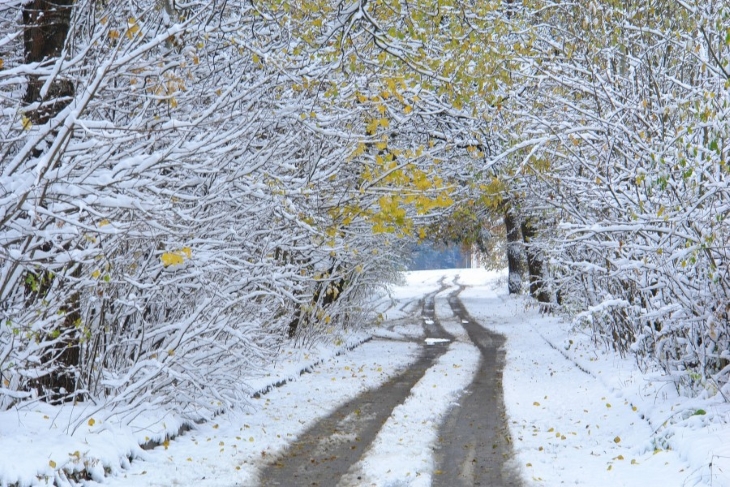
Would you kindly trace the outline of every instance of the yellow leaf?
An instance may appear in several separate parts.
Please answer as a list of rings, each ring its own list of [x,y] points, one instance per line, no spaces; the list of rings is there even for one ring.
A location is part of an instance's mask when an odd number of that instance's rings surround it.
[[[100,276],[100,271],[98,268],[91,273],[91,275],[94,279],[98,279]]]
[[[32,123],[30,119],[24,115],[21,115],[22,128],[25,130],[30,130],[31,126],[32,128]]]
[[[618,444],[619,442],[620,444],[621,440],[619,436],[616,436],[613,441]]]
[[[107,219],[102,219],[98,224],[99,227],[102,227],[110,224],[110,221]]]
[[[540,406],[540,403],[536,401],[534,403],[533,401],[533,406]]]
[[[187,258],[191,258],[192,256],[192,252],[190,247],[183,247],[181,250],[181,251]]]
[[[139,31],[140,30],[139,26],[138,26],[135,18],[131,17],[128,20],[128,29],[125,34],[127,38],[131,40]]]
[[[389,125],[389,120],[385,118],[383,118],[379,120],[379,124],[383,127],[387,128]]]
[[[164,266],[167,267],[174,265],[183,264],[183,256],[178,253],[164,252],[161,257],[161,260]]]
[[[88,425],[91,427],[92,426],[94,426],[95,422],[96,421],[92,418],[91,417],[88,421]]]
[[[413,110],[411,105],[406,105],[404,108],[404,113],[406,114],[410,114],[412,111]]]
[[[366,133],[369,135],[373,135],[376,133],[378,125],[378,121],[377,119],[373,119],[366,124]]]
[[[0,58],[0,69],[2,69],[4,64],[3,60],[4,59]]]
[[[166,438],[164,442],[163,440],[162,446],[163,445],[165,450],[167,450],[169,446],[170,442],[169,439]]]
[[[49,460],[49,466],[54,469],[55,469],[57,465],[55,461],[51,460]]]

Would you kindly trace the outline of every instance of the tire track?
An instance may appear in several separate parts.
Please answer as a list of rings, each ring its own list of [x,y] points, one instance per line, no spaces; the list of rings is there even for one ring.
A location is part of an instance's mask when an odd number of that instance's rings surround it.
[[[391,415],[394,408],[403,403],[414,386],[441,355],[447,351],[449,343],[438,343],[424,347],[418,360],[399,375],[374,390],[367,391],[352,399],[328,416],[317,422],[299,438],[278,458],[263,469],[259,478],[260,486],[304,486],[335,487],[352,466],[358,461],[375,438],[382,425]],[[434,300],[436,295],[448,288],[441,280],[441,289],[425,296],[421,302],[421,319],[428,337],[454,339],[441,326],[434,312]]]
[[[450,307],[467,332],[471,341],[479,348],[482,356],[476,377],[460,399],[459,404],[451,410],[441,428],[436,453],[436,469],[432,485],[436,487],[478,486],[522,486],[520,476],[508,465],[512,455],[511,442],[507,426],[502,387],[502,375],[505,359],[504,345],[506,337],[490,331],[480,325],[469,315],[458,296],[466,286],[460,285],[458,290],[450,294],[448,300]]]

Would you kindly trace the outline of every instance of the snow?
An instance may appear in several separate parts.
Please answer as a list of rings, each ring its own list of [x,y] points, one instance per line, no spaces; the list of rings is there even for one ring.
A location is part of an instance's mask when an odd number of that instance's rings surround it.
[[[465,290],[460,297],[472,316],[489,329],[506,335],[506,365],[503,378],[505,402],[516,460],[528,485],[645,486],[730,485],[730,426],[730,408],[717,394],[701,399],[679,398],[669,378],[656,371],[640,372],[633,360],[593,344],[587,331],[559,318],[541,315],[537,307],[522,298],[508,297],[501,288],[495,289],[481,272],[459,271],[462,281],[476,286]]]
[[[343,484],[348,485],[397,485],[401,481],[413,486],[430,486],[435,466],[432,453],[436,446],[439,427],[451,407],[455,405],[461,392],[472,382],[478,367],[480,357],[478,349],[469,342],[465,331],[449,311],[438,315],[443,326],[456,337],[456,341],[450,344],[448,349],[424,375],[413,388],[410,395],[403,404],[395,408],[391,416],[382,427],[371,447],[360,461],[352,468]],[[439,304],[444,301],[442,292],[436,297],[436,310],[442,309]],[[441,339],[430,339],[430,344],[450,341]],[[360,482],[346,483],[353,478],[358,478]]]
[[[87,404],[52,406],[40,403],[29,409],[0,412],[0,485],[67,485],[68,476],[85,468],[93,480],[110,486],[227,485],[255,485],[262,466],[318,420],[358,393],[378,387],[414,362],[425,345],[448,347],[417,383],[404,403],[395,408],[372,444],[347,476],[361,476],[363,485],[429,485],[435,466],[432,454],[441,421],[471,381],[478,366],[479,353],[448,306],[447,295],[466,285],[459,298],[478,323],[507,337],[504,395],[515,464],[527,486],[575,485],[599,486],[690,485],[730,486],[730,406],[712,388],[694,399],[677,395],[673,378],[655,370],[640,371],[631,357],[622,357],[593,343],[588,331],[578,322],[540,314],[538,307],[526,298],[506,295],[506,273],[462,269],[408,273],[405,285],[395,288],[379,303],[384,322],[367,334],[351,334],[339,346],[321,344],[315,348],[283,350],[281,360],[260,376],[250,379],[251,389],[266,392],[250,400],[251,406],[220,415],[152,450],[143,451],[139,445],[151,439],[161,442],[178,431],[182,423],[174,417],[158,417],[150,406],[128,425],[102,409],[88,418]],[[454,339],[445,343],[424,334],[419,299],[440,290],[435,297],[435,317]]]
[[[356,473],[355,477],[362,477],[361,483],[351,485],[399,485],[398,482],[407,482],[407,485],[426,487],[430,485],[435,466],[432,454],[435,448],[440,424],[449,410],[456,402],[460,393],[472,382],[479,363],[479,353],[477,348],[470,343],[456,342],[450,345],[448,351],[438,359],[411,391],[410,395],[403,404],[395,408],[390,418],[386,421],[372,445],[358,464],[353,467]]]

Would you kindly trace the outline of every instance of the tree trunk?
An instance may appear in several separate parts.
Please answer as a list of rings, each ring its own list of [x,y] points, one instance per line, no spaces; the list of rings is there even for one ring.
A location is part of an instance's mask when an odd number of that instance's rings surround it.
[[[69,31],[74,0],[32,0],[23,7],[24,39],[25,63],[40,63],[51,62],[61,54]],[[45,81],[37,75],[30,75],[27,90],[24,96],[25,105],[39,104],[28,112],[28,116],[34,124],[43,124],[69,104],[74,94],[74,87],[70,80],[56,79],[51,83],[47,92],[43,97],[41,91]]]
[[[504,223],[506,228],[507,244],[508,276],[508,286],[509,294],[520,294],[521,292],[524,269],[524,257],[522,247],[522,236],[518,217],[512,209],[508,208],[504,214]]]
[[[77,327],[81,320],[80,309],[80,293],[73,292],[62,307],[63,320],[48,338],[55,342],[44,354],[42,360],[49,362],[53,371],[37,380],[37,386],[50,402],[72,399],[76,388],[76,373],[80,358]],[[26,63],[52,64],[62,54],[70,26],[74,0],[32,0],[23,6],[24,40],[24,57]],[[29,108],[26,114],[33,124],[43,124],[57,114],[71,102],[75,90],[71,81],[59,78],[50,83],[46,93],[41,93],[46,80],[37,75],[29,75],[28,86],[23,101]],[[32,279],[26,279],[26,301],[30,303],[44,298],[55,279],[68,279],[72,282],[81,275],[81,265],[70,262],[66,267],[67,272],[52,273],[48,271],[28,272]],[[33,152],[33,157],[41,157],[45,145],[39,145]],[[38,278],[34,292],[29,293],[28,285]],[[42,246],[50,250],[50,242]]]
[[[530,218],[526,218],[521,225],[522,235],[525,245],[525,249],[530,282],[530,294],[541,303],[551,303],[550,294],[545,287],[544,278],[544,263],[538,252],[529,244],[537,233],[534,225]]]

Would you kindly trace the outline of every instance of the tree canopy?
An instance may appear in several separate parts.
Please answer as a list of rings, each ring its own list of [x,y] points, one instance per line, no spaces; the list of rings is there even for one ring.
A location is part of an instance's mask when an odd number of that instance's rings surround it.
[[[245,376],[265,363],[286,339],[303,345],[337,337],[337,331],[361,323],[370,292],[395,277],[411,240],[435,234],[496,249],[489,236],[506,235],[516,266],[523,259],[533,295],[590,327],[598,340],[664,369],[689,391],[724,387],[728,380],[728,232],[727,91],[730,41],[727,6],[674,0],[553,2],[545,1],[322,0],[74,2],[6,1],[0,9],[0,408],[37,401],[92,400],[130,414],[142,404],[167,407],[195,419],[246,401]]]

